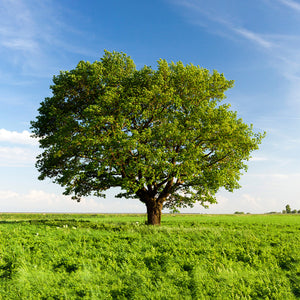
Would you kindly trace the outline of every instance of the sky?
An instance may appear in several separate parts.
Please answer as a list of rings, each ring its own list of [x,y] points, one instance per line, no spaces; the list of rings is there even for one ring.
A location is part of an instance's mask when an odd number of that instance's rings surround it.
[[[157,62],[160,58],[175,62],[180,61],[223,73],[227,79],[235,80],[235,86],[226,93],[226,101],[244,122],[253,125],[256,132],[266,131],[267,135],[248,163],[249,168],[239,181],[242,187],[232,193],[222,190],[217,195],[218,204],[210,205],[209,210],[197,205],[192,209],[180,210],[186,213],[232,213],[239,211],[252,213],[281,212],[288,203],[292,209],[300,209],[300,51],[300,0],[254,0],[250,1],[232,0],[113,0],[109,1],[89,0],[84,1],[64,0],[0,0],[0,212],[51,212],[142,213],[146,211],[144,205],[135,199],[129,200],[115,198],[116,190],[107,191],[107,198],[86,197],[79,203],[62,194],[63,189],[49,180],[39,181],[34,161],[39,152],[38,142],[30,136],[30,121],[35,119],[38,114],[37,110],[45,97],[51,96],[50,86],[53,78],[61,70],[72,70],[80,60],[92,62],[101,58],[105,50],[123,52],[131,56],[138,69],[146,65],[156,68]]]

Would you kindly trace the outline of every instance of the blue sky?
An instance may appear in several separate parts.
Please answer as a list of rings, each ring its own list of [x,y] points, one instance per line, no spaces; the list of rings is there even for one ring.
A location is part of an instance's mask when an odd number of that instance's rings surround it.
[[[102,57],[104,49],[124,52],[132,57],[138,68],[148,64],[155,69],[157,60],[161,58],[171,61],[181,61],[224,73],[226,78],[235,80],[235,87],[227,93],[227,100],[247,124],[253,123],[255,131],[266,131],[267,135],[258,151],[254,152],[247,172],[240,181],[242,188],[231,194],[221,190],[217,197],[219,203],[206,210],[197,205],[193,210],[183,210],[183,212],[214,213],[232,213],[236,211],[259,213],[282,210],[287,203],[293,208],[300,209],[300,161],[299,157],[300,139],[300,0],[254,0],[250,1],[230,0],[135,0],[87,1],[61,0],[0,0],[0,132],[0,211],[57,212],[145,212],[144,206],[136,200],[114,199],[114,191],[108,192],[106,199],[90,197],[78,203],[62,195],[62,189],[49,181],[37,181],[38,174],[34,167],[35,157],[39,151],[37,142],[30,138],[30,121],[36,117],[39,104],[46,97],[51,95],[49,87],[52,83],[52,76],[58,74],[60,70],[73,69],[80,60],[95,61]]]

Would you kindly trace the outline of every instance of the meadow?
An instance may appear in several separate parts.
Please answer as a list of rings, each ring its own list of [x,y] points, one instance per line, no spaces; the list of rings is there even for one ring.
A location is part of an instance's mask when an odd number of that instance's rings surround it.
[[[300,299],[300,215],[175,215],[163,214],[162,225],[158,227],[145,225],[146,215],[20,214],[0,214],[0,299],[233,299]]]

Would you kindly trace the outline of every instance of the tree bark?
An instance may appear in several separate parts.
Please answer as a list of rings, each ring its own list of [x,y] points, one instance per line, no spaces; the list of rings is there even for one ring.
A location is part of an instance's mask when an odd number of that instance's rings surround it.
[[[161,224],[161,220],[162,208],[163,207],[162,203],[158,201],[155,199],[150,199],[146,202],[147,212],[147,224],[150,225],[159,225]]]

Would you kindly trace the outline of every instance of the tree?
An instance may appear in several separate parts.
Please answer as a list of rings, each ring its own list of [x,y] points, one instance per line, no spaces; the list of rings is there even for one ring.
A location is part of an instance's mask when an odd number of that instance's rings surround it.
[[[230,104],[220,104],[225,97],[224,92],[233,86],[233,81],[226,80],[224,76],[216,71],[211,73],[207,70],[191,64],[187,65],[159,60],[157,70],[147,66],[137,70],[132,59],[124,53],[106,51],[101,60],[91,63],[81,61],[72,71],[61,71],[59,75],[53,77],[52,96],[45,99],[41,104],[37,118],[31,123],[34,137],[38,138],[43,152],[38,156],[36,166],[40,173],[39,180],[48,177],[65,188],[64,194],[74,194],[73,199],[79,201],[82,196],[92,195],[105,196],[104,191],[112,187],[121,187],[121,192],[117,197],[133,198],[138,199],[147,206],[148,224],[160,224],[162,208],[176,209],[193,205],[197,202],[206,207],[208,203],[216,203],[215,194],[222,186],[230,192],[239,187],[238,180],[247,167],[245,163],[250,157],[251,151],[256,150],[264,134],[253,132],[252,125],[244,124],[235,111],[230,111]]]
[[[285,208],[286,213],[291,213],[291,209],[290,205],[286,205],[286,210]]]

